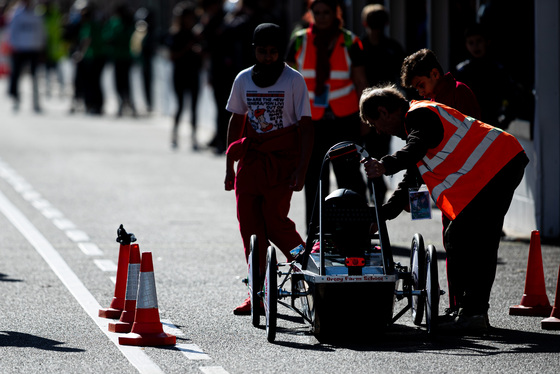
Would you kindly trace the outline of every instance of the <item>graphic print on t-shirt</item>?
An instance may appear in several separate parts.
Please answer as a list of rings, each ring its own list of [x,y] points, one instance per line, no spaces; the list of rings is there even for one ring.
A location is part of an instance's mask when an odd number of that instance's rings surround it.
[[[259,133],[264,133],[283,128],[284,92],[282,91],[272,91],[265,93],[259,93],[255,91],[247,91],[248,118],[254,130]]]

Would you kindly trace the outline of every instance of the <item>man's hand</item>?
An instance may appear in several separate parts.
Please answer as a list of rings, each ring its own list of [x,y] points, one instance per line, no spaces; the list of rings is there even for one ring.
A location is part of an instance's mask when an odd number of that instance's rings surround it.
[[[370,179],[382,176],[385,172],[386,170],[383,164],[376,159],[368,158],[366,158],[360,161],[363,165],[364,163],[364,167],[367,177]]]

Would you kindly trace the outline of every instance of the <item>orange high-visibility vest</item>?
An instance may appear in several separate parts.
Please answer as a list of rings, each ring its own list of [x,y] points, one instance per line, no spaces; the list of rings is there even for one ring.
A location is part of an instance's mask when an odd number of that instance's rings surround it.
[[[359,39],[354,34],[347,30],[342,29],[330,58],[330,65],[331,67],[330,76],[326,83],[329,84],[328,103],[334,114],[338,117],[344,117],[359,111],[359,98],[357,94],[353,83],[351,79],[351,61],[348,49],[352,43]],[[312,115],[312,120],[319,120],[324,116],[325,107],[314,105],[315,94],[316,64],[316,48],[314,44],[315,35],[310,26],[308,29],[299,31],[297,37],[302,38],[301,42],[295,56],[297,68],[303,76],[306,82],[309,93]]]
[[[454,109],[445,105],[428,101],[412,101],[409,112],[415,109],[424,107],[429,109],[438,115],[443,125],[444,131],[443,139],[436,148],[429,149],[426,155],[417,165],[422,177],[430,192],[433,200],[440,209],[449,219],[453,220],[465,207],[500,170],[523,149],[515,137],[502,130],[465,115]]]

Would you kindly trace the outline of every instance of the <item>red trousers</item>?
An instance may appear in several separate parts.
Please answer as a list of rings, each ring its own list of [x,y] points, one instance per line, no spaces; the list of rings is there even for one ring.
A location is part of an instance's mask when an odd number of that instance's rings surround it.
[[[266,267],[266,250],[272,242],[290,261],[292,258],[289,251],[301,244],[306,245],[296,230],[295,223],[288,216],[293,191],[289,187],[289,179],[272,184],[267,176],[265,167],[267,163],[265,158],[256,157],[252,159],[250,163],[242,162],[239,167],[236,178],[235,189],[237,205],[237,215],[247,261],[250,251],[250,239],[253,234],[257,235],[259,246],[259,254],[261,274],[263,274]]]

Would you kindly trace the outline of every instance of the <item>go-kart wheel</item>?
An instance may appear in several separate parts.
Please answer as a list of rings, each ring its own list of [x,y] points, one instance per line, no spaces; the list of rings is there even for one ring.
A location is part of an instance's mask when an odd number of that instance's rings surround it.
[[[440,291],[438,277],[437,252],[433,245],[429,245],[427,249],[426,258],[426,267],[427,271],[426,278],[426,323],[428,334],[433,335],[437,328],[437,319],[439,311],[439,305]]]
[[[259,262],[258,240],[256,235],[252,235],[250,241],[250,252],[248,260],[248,281],[249,293],[251,301],[251,317],[253,326],[258,327],[260,324],[260,298],[258,294],[261,289]]]
[[[426,252],[422,235],[418,233],[416,233],[413,238],[411,246],[410,265],[412,282],[411,287],[413,291],[422,291],[425,289],[426,281],[426,264],[425,260],[426,256]],[[419,325],[422,323],[425,301],[425,296],[411,296],[411,312],[414,325]]]
[[[269,245],[267,253],[267,265],[264,286],[264,302],[266,321],[266,326],[267,340],[270,342],[274,342],[276,334],[277,320],[277,300],[278,292],[277,285],[278,281],[277,276],[277,265],[275,249]]]

